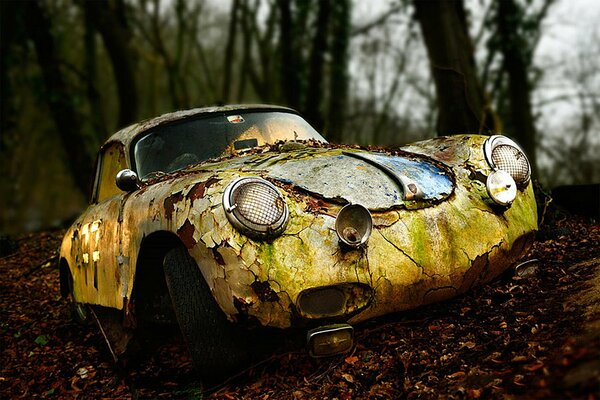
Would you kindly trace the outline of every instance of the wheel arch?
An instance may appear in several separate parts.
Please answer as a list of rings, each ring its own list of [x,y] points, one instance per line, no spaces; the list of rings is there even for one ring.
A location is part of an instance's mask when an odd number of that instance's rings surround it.
[[[163,265],[163,261],[166,254],[174,248],[182,245],[182,241],[175,233],[167,231],[156,231],[147,236],[142,240],[135,266],[135,273],[132,291],[131,298],[135,306],[135,313],[138,318],[156,312],[155,308],[168,293],[165,280]]]
[[[60,257],[58,264],[59,270],[59,275],[60,293],[62,298],[66,298],[70,295],[72,276],[68,262],[64,257]]]

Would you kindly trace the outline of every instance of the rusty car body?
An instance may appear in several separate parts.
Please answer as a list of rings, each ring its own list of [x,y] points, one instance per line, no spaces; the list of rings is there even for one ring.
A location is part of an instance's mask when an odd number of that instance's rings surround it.
[[[309,353],[318,357],[350,350],[353,341],[352,326],[362,321],[453,297],[495,277],[514,264],[528,250],[538,223],[528,160],[517,144],[502,136],[463,135],[430,139],[397,149],[369,151],[355,146],[331,146],[293,110],[276,106],[248,105],[196,109],[171,113],[124,128],[109,139],[100,150],[91,204],[67,231],[60,249],[61,288],[64,296],[71,296],[83,317],[87,304],[99,318],[116,355],[122,353],[140,320],[146,317],[160,319],[162,305],[171,303],[195,361],[206,373],[231,370],[250,331],[295,329],[305,332]]]

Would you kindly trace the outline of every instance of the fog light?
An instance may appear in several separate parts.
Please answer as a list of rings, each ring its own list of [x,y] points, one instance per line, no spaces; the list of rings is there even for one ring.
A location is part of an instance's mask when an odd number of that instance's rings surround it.
[[[502,170],[496,170],[489,175],[486,182],[487,191],[492,200],[498,204],[504,206],[509,206],[514,200],[516,196],[517,190],[515,181],[509,173]]]
[[[310,330],[307,334],[307,345],[310,356],[315,357],[323,357],[330,356],[350,351],[353,346],[353,327],[347,324],[336,324],[334,325],[329,325]]]
[[[349,204],[342,208],[337,217],[335,225],[336,231],[341,242],[348,246],[356,248],[367,242],[372,230],[372,218],[370,212],[363,206],[356,204]]]

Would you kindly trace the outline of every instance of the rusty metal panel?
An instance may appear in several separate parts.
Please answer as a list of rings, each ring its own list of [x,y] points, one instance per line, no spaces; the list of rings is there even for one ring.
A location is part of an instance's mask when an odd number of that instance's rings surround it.
[[[402,204],[402,191],[396,182],[378,168],[365,161],[340,154],[335,154],[319,156],[303,159],[283,160],[268,167],[267,170],[270,176],[285,183],[292,184],[310,193],[335,202],[360,204],[370,209],[385,209]]]
[[[195,259],[218,304],[231,320],[251,318],[262,325],[283,328],[291,326],[298,297],[305,289],[345,283],[361,283],[373,289],[373,300],[365,310],[351,318],[352,323],[451,297],[498,275],[526,251],[537,228],[535,201],[531,184],[519,191],[513,205],[500,209],[490,200],[485,187],[485,177],[492,171],[481,154],[484,138],[476,135],[429,140],[403,149],[424,153],[453,169],[455,189],[444,201],[423,200],[422,208],[392,207],[401,205],[401,190],[392,178],[368,162],[343,155],[341,149],[310,149],[285,152],[269,151],[193,167],[184,172],[156,180],[124,199],[122,204],[108,206],[112,211],[98,211],[80,221],[101,220],[107,237],[111,237],[114,250],[100,247],[99,260],[107,259],[106,274],[117,276],[112,290],[107,288],[97,300],[88,287],[78,289],[76,298],[123,308],[123,299],[131,296],[139,247],[144,237],[156,231],[168,231],[177,235]],[[268,241],[250,239],[232,228],[222,207],[222,194],[226,186],[241,176],[259,176],[276,180],[289,209],[290,219],[286,229],[281,236]],[[336,216],[344,202],[366,204],[372,209],[374,228],[366,247],[348,251],[341,248],[334,228]],[[434,197],[448,190],[444,176],[427,175],[436,171],[428,170],[423,187]],[[73,262],[75,240],[65,239],[61,253]],[[395,168],[404,167],[392,154],[374,155]],[[117,215],[109,222],[106,216],[116,211]]]
[[[452,193],[454,187],[450,174],[441,168],[423,159],[411,159],[404,156],[396,156],[380,154],[358,153],[364,158],[383,166],[394,174],[407,178],[416,183],[423,194],[423,199],[428,200],[440,200],[445,198]]]

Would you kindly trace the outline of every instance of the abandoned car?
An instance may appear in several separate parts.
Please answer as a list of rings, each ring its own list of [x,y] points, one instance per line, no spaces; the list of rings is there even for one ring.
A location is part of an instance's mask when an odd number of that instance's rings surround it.
[[[302,332],[309,354],[318,357],[343,353],[353,348],[353,326],[361,321],[453,297],[495,277],[512,265],[528,250],[538,223],[528,160],[517,144],[503,136],[463,135],[426,140],[394,150],[368,150],[353,146],[331,145],[292,109],[259,104],[195,109],[171,113],[124,128],[108,139],[99,152],[90,206],[67,231],[59,251],[62,295],[71,297],[77,317],[97,320],[115,358],[123,353],[142,320],[177,321],[200,373],[208,375],[231,372],[253,347],[253,340],[267,332]]]

